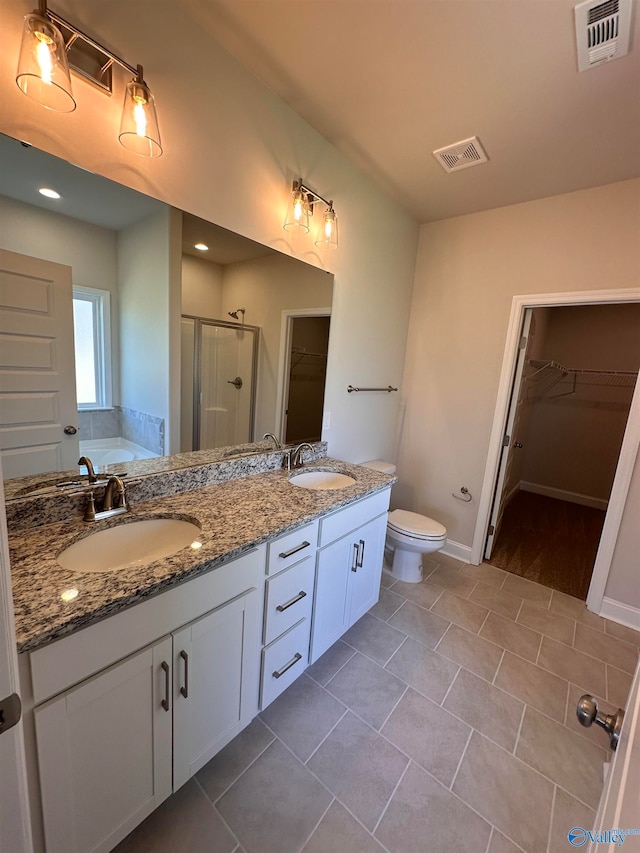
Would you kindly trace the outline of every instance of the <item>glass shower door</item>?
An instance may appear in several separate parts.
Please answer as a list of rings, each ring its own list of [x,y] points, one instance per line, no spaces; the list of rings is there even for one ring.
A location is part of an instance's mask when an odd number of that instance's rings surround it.
[[[248,442],[253,439],[253,418],[255,391],[255,366],[257,347],[257,329],[200,320],[196,325],[196,359],[199,384],[199,392],[196,398],[199,402],[199,410],[196,422],[197,432],[195,449],[209,449]]]

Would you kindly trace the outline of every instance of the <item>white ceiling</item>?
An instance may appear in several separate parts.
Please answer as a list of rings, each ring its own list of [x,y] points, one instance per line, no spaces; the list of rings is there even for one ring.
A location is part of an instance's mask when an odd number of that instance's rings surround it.
[[[631,54],[578,74],[572,0],[180,0],[192,15],[231,53],[421,222],[435,220],[632,178],[640,175],[640,14],[635,10]],[[481,139],[491,162],[447,175],[430,152],[475,135]],[[317,187],[317,191],[332,194],[333,188]]]

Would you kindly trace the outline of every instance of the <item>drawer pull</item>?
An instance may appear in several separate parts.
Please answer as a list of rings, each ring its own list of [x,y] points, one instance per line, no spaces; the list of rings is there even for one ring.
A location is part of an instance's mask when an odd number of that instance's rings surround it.
[[[189,674],[188,653],[181,649],[180,656],[184,662],[184,685],[180,689],[180,693],[184,698],[188,698],[189,680]]]
[[[290,662],[289,662],[283,667],[279,670],[274,671],[272,674],[273,677],[277,679],[283,675],[300,660],[302,659],[302,655],[300,653],[296,653]]]
[[[168,712],[170,708],[169,704],[170,686],[170,671],[169,666],[165,661],[161,661],[161,667],[165,674],[165,698],[161,701],[161,705],[164,710]]]
[[[303,541],[300,545],[286,552],[281,552],[279,555],[280,558],[285,559],[306,548],[310,546],[310,543],[307,541]]]
[[[300,591],[297,596],[296,596],[284,604],[279,605],[275,608],[279,612],[283,612],[296,603],[308,595],[305,591]]]

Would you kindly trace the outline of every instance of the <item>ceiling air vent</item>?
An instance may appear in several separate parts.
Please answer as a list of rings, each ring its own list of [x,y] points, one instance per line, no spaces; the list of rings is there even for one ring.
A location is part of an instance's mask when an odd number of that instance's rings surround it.
[[[453,172],[483,163],[488,161],[488,157],[477,137],[473,137],[448,146],[433,151],[433,154],[446,172]]]
[[[578,60],[578,70],[582,72],[602,63],[620,58],[628,53],[630,42],[631,0],[588,0],[574,7]]]

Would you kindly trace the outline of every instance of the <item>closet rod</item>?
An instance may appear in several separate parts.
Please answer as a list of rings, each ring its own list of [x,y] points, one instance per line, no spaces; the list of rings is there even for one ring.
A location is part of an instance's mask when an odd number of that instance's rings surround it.
[[[399,389],[397,387],[393,387],[389,385],[385,387],[357,387],[350,384],[347,388],[348,393],[364,391],[380,391],[389,393],[393,391],[397,391]]]

